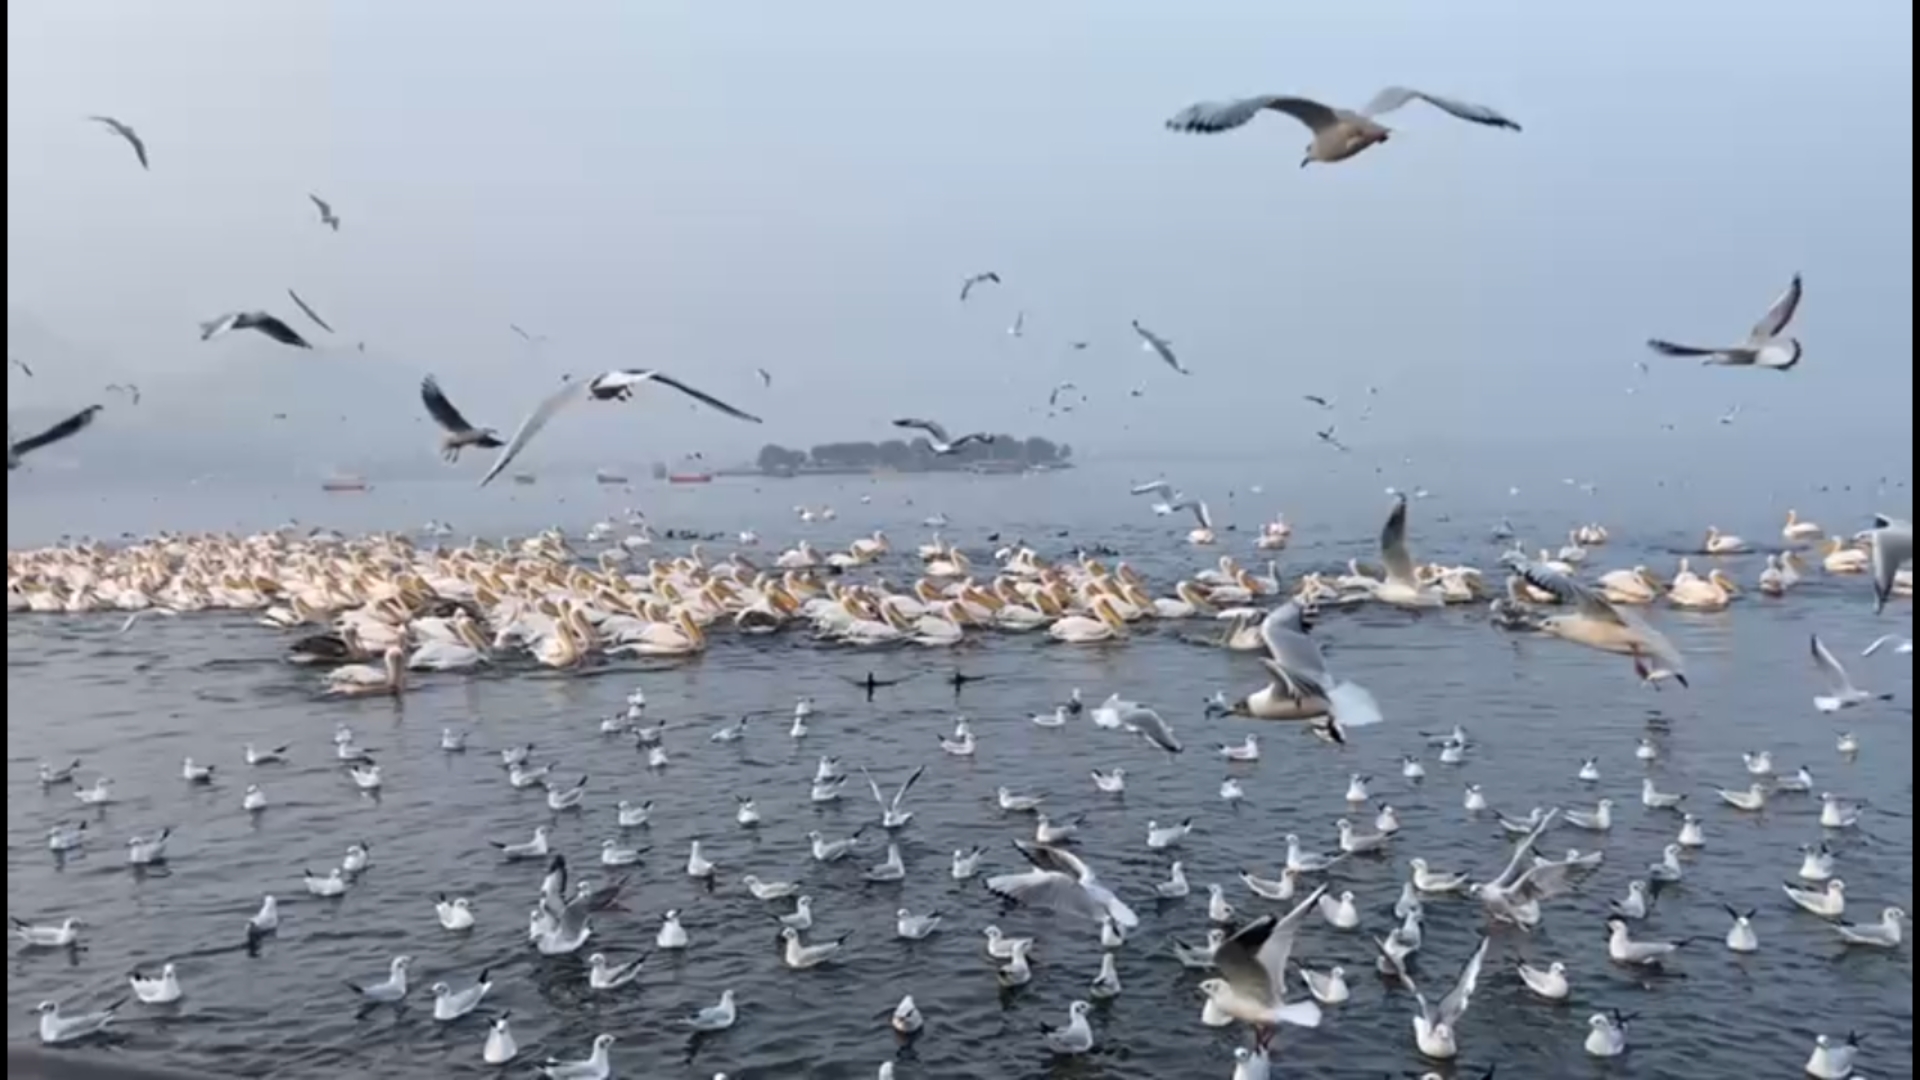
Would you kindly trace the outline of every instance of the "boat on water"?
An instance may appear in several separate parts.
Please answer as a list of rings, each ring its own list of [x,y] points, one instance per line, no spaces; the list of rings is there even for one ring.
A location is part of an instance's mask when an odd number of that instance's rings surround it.
[[[322,484],[323,491],[333,493],[355,493],[368,491],[371,487],[363,477],[351,474],[337,474],[324,480]]]
[[[668,479],[671,484],[707,484],[712,482],[714,478],[713,474],[705,472],[678,472],[669,474]]]

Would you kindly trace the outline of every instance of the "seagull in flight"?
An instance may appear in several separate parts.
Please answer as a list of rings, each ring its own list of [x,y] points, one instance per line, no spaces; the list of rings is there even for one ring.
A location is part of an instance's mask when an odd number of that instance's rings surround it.
[[[1075,351],[1083,351],[1090,346],[1090,342],[1086,341],[1071,341],[1067,344]]]
[[[144,170],[149,169],[149,162],[145,145],[133,128],[112,117],[101,115],[94,115],[87,119],[104,125],[115,134],[128,142],[133,149],[139,162]]]
[[[534,335],[516,324],[510,323],[509,329],[524,340],[533,344],[545,343],[549,339],[544,335]]]
[[[1723,426],[1731,426],[1741,414],[1743,406],[1737,403],[1730,410],[1718,418],[1718,423]]]
[[[317,313],[310,305],[293,290],[289,288],[288,293],[291,298],[306,316],[328,333],[334,333],[333,328],[323,319]]]
[[[921,430],[929,436],[932,452],[937,455],[951,455],[970,443],[992,444],[994,436],[981,433],[970,433],[951,440],[945,428],[936,422],[921,419],[903,418],[892,421],[894,427]]]
[[[126,394],[130,399],[131,404],[137,406],[141,399],[141,392],[137,384],[130,383],[122,384],[109,384],[102,389],[106,392],[116,392]]]
[[[1342,452],[1351,452],[1349,448],[1336,437],[1336,427],[1330,426],[1329,428],[1316,432],[1316,436],[1324,443]]]
[[[763,423],[760,418],[726,403],[660,371],[649,369],[615,369],[586,380],[565,380],[561,389],[540,402],[521,424],[478,485],[485,487],[501,473],[564,407],[583,399],[602,401],[631,399],[636,387],[649,382],[667,386],[734,418],[753,423]]]
[[[1323,396],[1310,394],[1308,395],[1303,395],[1303,399],[1324,409],[1329,409],[1333,408],[1333,404],[1331,400]]]
[[[1173,351],[1171,342],[1141,325],[1138,320],[1132,320],[1132,327],[1142,340],[1142,350],[1152,352],[1177,372],[1184,375],[1190,375],[1191,371],[1182,365]]]
[[[447,432],[441,442],[443,458],[450,463],[457,462],[461,450],[469,446],[493,449],[506,445],[493,428],[475,428],[447,398],[433,375],[427,375],[421,383],[421,396],[428,413]]]
[[[1795,316],[1803,296],[1803,280],[1796,274],[1787,289],[1776,299],[1763,318],[1752,328],[1745,342],[1738,345],[1721,347],[1702,347],[1680,344],[1661,339],[1652,339],[1647,343],[1653,351],[1669,357],[1699,357],[1708,366],[1756,367],[1784,371],[1792,369],[1802,360],[1803,346],[1797,338],[1781,338]]]
[[[1000,284],[1001,280],[997,272],[990,271],[970,276],[964,280],[960,293],[960,299],[964,304],[975,286],[984,283]]]
[[[763,388],[771,388],[773,381],[773,376],[766,368],[757,368],[756,371],[763,383]]]
[[[1298,96],[1265,95],[1228,102],[1202,102],[1183,110],[1165,123],[1170,130],[1193,133],[1214,134],[1238,128],[1269,111],[1290,116],[1309,128],[1313,136],[1300,167],[1315,163],[1332,164],[1351,159],[1375,145],[1388,142],[1392,130],[1379,123],[1376,118],[1415,101],[1423,101],[1457,118],[1485,126],[1521,131],[1520,125],[1488,107],[1399,87],[1390,87],[1383,90],[1359,113]]]
[[[277,342],[295,347],[311,349],[312,345],[281,319],[264,311],[229,313],[200,324],[203,341],[208,341],[234,330],[256,330]]]
[[[1024,309],[1017,313],[1015,322],[1008,328],[1008,334],[1013,337],[1019,338],[1024,336]]]
[[[318,211],[320,222],[336,232],[340,229],[341,220],[328,202],[316,194],[310,194],[309,198]]]
[[[25,361],[15,357],[8,357],[9,366],[17,367],[21,370],[29,377],[35,377],[34,371]]]
[[[1078,388],[1075,383],[1069,381],[1058,384],[1051,392],[1049,396],[1049,408],[1055,407],[1062,392],[1070,390],[1077,390]]]
[[[16,441],[9,430],[7,467],[10,472],[19,467],[24,456],[37,449],[68,438],[89,426],[103,406],[95,404],[39,433]]]

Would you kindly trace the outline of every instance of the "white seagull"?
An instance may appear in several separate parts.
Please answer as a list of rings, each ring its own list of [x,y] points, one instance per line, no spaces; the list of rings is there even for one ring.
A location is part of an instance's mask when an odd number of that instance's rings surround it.
[[[1739,345],[1723,347],[1696,347],[1653,338],[1647,343],[1651,349],[1665,356],[1702,358],[1704,363],[1710,365],[1766,368],[1785,371],[1795,367],[1803,356],[1803,347],[1798,340],[1781,338],[1796,313],[1803,296],[1803,279],[1796,274],[1787,289],[1774,302],[1764,317],[1753,327],[1745,341]]]
[[[1143,350],[1153,353],[1174,370],[1183,375],[1192,375],[1191,371],[1182,365],[1173,350],[1171,341],[1160,336],[1145,327],[1137,320],[1133,320],[1131,326],[1141,339]]]
[[[922,419],[903,418],[892,421],[894,427],[919,430],[927,434],[932,453],[942,456],[950,455],[973,443],[990,444],[994,442],[994,435],[976,432],[962,435],[957,438],[950,437],[946,429],[937,422]]]
[[[1480,125],[1519,131],[1520,125],[1488,107],[1398,86],[1383,89],[1360,112],[1328,105],[1312,99],[1287,95],[1265,95],[1225,102],[1202,102],[1189,107],[1165,122],[1173,131],[1212,134],[1239,128],[1267,111],[1288,115],[1305,125],[1313,135],[1300,167],[1315,163],[1332,164],[1348,160],[1377,144],[1388,142],[1392,132],[1376,118],[1419,100],[1455,117]]]
[[[1833,713],[1873,701],[1891,700],[1892,694],[1876,694],[1856,688],[1835,655],[1825,646],[1818,635],[1810,636],[1810,651],[1816,666],[1829,686],[1829,693],[1814,697],[1815,708],[1824,713]]]
[[[649,382],[667,386],[727,415],[752,423],[761,423],[760,418],[736,408],[662,372],[646,369],[621,370],[616,369],[585,380],[567,380],[561,389],[540,402],[521,424],[481,480],[479,486],[486,486],[512,463],[532,440],[567,406],[585,399],[600,401],[629,399],[638,387]]]

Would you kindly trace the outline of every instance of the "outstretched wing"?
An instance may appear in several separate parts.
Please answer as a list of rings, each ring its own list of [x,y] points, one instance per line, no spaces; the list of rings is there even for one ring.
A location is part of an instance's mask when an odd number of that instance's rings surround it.
[[[441,427],[453,434],[466,434],[475,430],[444,394],[433,375],[427,375],[421,383],[421,398],[428,412]]]
[[[1773,303],[1764,317],[1753,327],[1750,339],[1756,343],[1768,342],[1780,336],[1794,318],[1803,295],[1803,282],[1801,276],[1796,274],[1788,287]]]
[[[739,419],[754,423],[762,423],[761,419],[657,370],[616,370],[602,375],[591,381],[591,387],[596,397],[603,396],[602,391],[617,392],[647,381],[655,382],[672,388],[716,410]]]
[[[891,807],[896,813],[907,794],[924,773],[927,767],[923,764],[914,771],[896,792],[891,802]]]
[[[1414,583],[1416,579],[1415,569],[1406,542],[1408,503],[1403,495],[1396,497],[1395,505],[1383,528],[1380,542],[1384,567],[1388,576],[1393,580],[1406,583]]]
[[[1854,689],[1849,676],[1837,659],[1825,645],[1817,634],[1810,636],[1810,649],[1813,659],[1829,686],[1835,694],[1844,696],[1854,694]]]
[[[92,405],[39,433],[13,443],[10,449],[15,456],[23,455],[76,434],[90,425],[103,405]]]
[[[1339,121],[1338,113],[1333,109],[1310,99],[1281,95],[1264,95],[1225,102],[1201,102],[1184,109],[1165,123],[1170,130],[1195,133],[1218,133],[1243,126],[1265,111],[1271,110],[1291,116],[1317,132],[1336,125]]]
[[[927,433],[934,441],[944,444],[949,442],[949,435],[942,425],[930,420],[910,418],[901,418],[893,421],[893,426],[900,428],[921,430]]]
[[[1442,1000],[1439,1007],[1439,1019],[1448,1026],[1454,1026],[1466,1011],[1476,990],[1486,954],[1491,940],[1483,937],[1474,953],[1465,966],[1456,985]]]
[[[539,403],[522,422],[479,483],[479,487],[485,487],[512,463],[530,442],[566,406],[585,397],[591,384],[584,381],[567,380],[560,389]]]
[[[1170,341],[1161,337],[1143,326],[1137,320],[1132,323],[1132,327],[1141,338],[1145,345],[1173,369],[1182,374],[1192,374],[1179,361],[1172,348]]]
[[[316,324],[329,333],[335,333],[334,329],[307,303],[290,287],[287,292],[299,308]]]
[[[1423,101],[1455,117],[1478,124],[1517,131],[1522,130],[1520,125],[1489,107],[1442,97],[1403,87],[1388,87],[1380,92],[1364,110],[1366,116],[1378,116],[1397,109],[1414,100]]]
[[[144,170],[149,168],[147,152],[143,141],[132,128],[118,120],[108,116],[94,115],[88,119],[104,124],[116,134],[126,140],[133,149]]]

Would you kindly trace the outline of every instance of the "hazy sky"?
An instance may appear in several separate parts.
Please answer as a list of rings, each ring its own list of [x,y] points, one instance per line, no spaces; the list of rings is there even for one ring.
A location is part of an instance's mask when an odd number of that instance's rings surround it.
[[[507,428],[564,373],[654,364],[769,418],[754,429],[664,398],[579,411],[525,459],[658,458],[887,435],[886,420],[905,413],[1071,441],[1083,454],[1312,455],[1306,391],[1354,399],[1382,387],[1375,420],[1341,427],[1355,444],[1659,435],[1669,421],[1706,440],[1732,402],[1744,404],[1745,441],[1788,427],[1795,442],[1836,443],[1868,430],[1912,444],[1912,6],[1892,0],[1558,4],[1527,0],[1360,2],[668,2],[17,0],[8,4],[8,347],[37,365],[39,380],[9,372],[9,411],[25,424],[95,399],[102,383],[132,376],[149,392],[137,416],[117,407],[89,440],[189,440],[306,463],[432,460],[412,385],[433,370],[474,420]],[[1298,168],[1307,132],[1281,116],[1217,138],[1174,135],[1161,122],[1194,100],[1293,91],[1356,106],[1394,81],[1495,105],[1527,126],[1524,135],[1481,129],[1415,105],[1394,116],[1395,141],[1343,166]],[[1810,283],[1799,329],[1810,355],[1793,374],[1715,371],[1646,357],[1644,337],[1737,338],[1797,269]],[[202,345],[195,322],[243,306],[295,316],[286,287],[298,288],[340,331],[319,354],[295,353],[246,334]],[[1129,318],[1171,337],[1196,375],[1184,380],[1139,351]],[[154,168],[142,174],[125,145],[82,119],[96,111],[124,118],[147,138]],[[1096,399],[1054,423],[1030,411],[1065,377]],[[336,236],[315,222],[308,191],[329,197],[346,223]],[[1007,280],[958,305],[961,277],[988,268]],[[510,321],[552,336],[538,352],[507,332]],[[1640,358],[1658,365],[1650,385],[1629,398]],[[1004,332],[1025,308],[1027,337]]]

